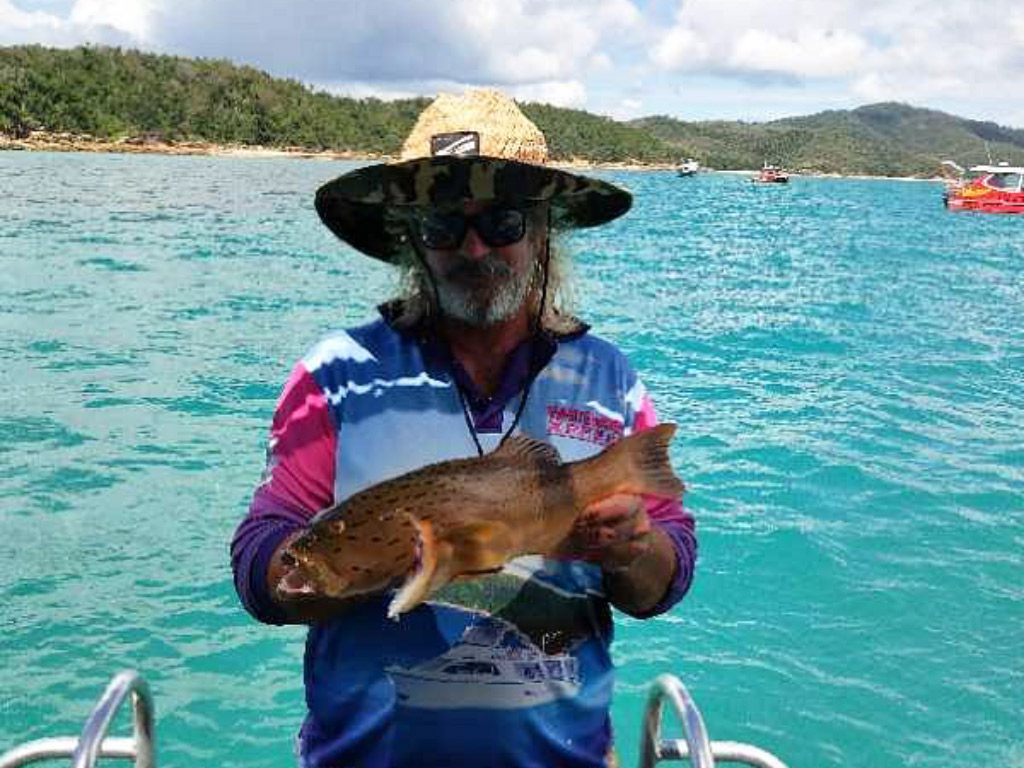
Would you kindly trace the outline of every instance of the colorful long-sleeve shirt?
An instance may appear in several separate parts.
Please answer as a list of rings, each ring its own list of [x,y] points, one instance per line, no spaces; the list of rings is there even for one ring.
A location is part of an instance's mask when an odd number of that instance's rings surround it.
[[[309,627],[304,672],[308,712],[298,736],[302,766],[376,768],[491,766],[586,768],[603,765],[612,738],[609,711],[613,686],[612,617],[599,566],[584,562],[525,556],[509,562],[500,573],[451,584],[396,622],[385,617],[389,593],[362,603],[334,619]],[[519,413],[516,431],[551,443],[566,462],[590,457],[622,436],[655,425],[655,412],[644,388],[620,351],[586,331],[561,336],[545,335],[520,346],[511,357],[494,398],[478,397],[468,376],[441,346],[419,331],[398,331],[384,320],[326,336],[294,367],[274,413],[264,478],[231,544],[236,589],[246,609],[261,622],[280,623],[285,619],[267,591],[267,570],[271,556],[286,536],[305,525],[316,512],[374,484],[433,462],[478,455],[469,420],[484,451],[493,450]],[[674,580],[649,617],[669,609],[689,589],[697,553],[693,519],[676,500],[645,498],[648,515],[674,543],[677,562]]]

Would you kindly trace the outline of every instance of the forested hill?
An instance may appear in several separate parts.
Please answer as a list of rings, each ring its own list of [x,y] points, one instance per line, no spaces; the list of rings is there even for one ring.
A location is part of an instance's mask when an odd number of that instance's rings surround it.
[[[101,138],[146,137],[171,141],[200,140],[217,143],[348,151],[394,156],[429,98],[390,101],[339,97],[315,91],[294,80],[276,79],[258,70],[221,60],[192,59],[86,46],[68,50],[30,46],[0,48],[0,132],[21,137],[34,130],[80,134]],[[577,157],[602,162],[626,161],[671,162],[676,151],[640,129],[596,115],[537,104],[523,104],[523,109],[546,135],[553,158],[563,160]]]
[[[175,141],[191,140],[273,146],[299,146],[314,149],[342,148],[360,152],[389,152],[398,146],[427,102],[426,98],[387,102],[373,99],[355,100],[314,92],[296,80],[275,79],[260,71],[221,60],[199,60],[96,47],[57,49],[32,46],[0,48],[0,131],[21,136],[33,130],[82,134],[99,138],[144,137]]]
[[[833,111],[757,124],[719,121],[685,122],[663,116],[644,118],[630,123],[677,148],[678,154],[696,157],[705,165],[718,168],[755,168],[767,161],[798,170],[833,173],[912,176],[934,176],[944,160],[952,160],[964,166],[996,161],[1024,164],[1024,131],[897,103],[880,103],[845,111]]]
[[[100,139],[142,138],[166,141],[192,141],[394,155],[428,98],[388,101],[339,97],[315,90],[295,80],[274,78],[259,70],[221,60],[193,59],[98,47],[64,49],[24,46],[0,48],[0,134],[21,138],[35,131],[84,135]],[[1024,131],[899,104],[880,104],[764,123],[724,122],[686,122],[668,117],[650,117],[625,123],[581,111],[529,103],[520,106],[547,136],[553,159],[610,162],[672,163],[690,155],[707,167],[722,169],[752,169],[767,161],[795,170],[856,174],[933,176],[943,159],[952,159],[964,165],[995,159],[1024,164]]]

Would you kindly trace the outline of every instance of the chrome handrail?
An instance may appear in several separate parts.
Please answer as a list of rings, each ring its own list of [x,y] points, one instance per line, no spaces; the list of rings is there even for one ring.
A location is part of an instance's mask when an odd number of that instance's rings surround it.
[[[772,753],[753,745],[730,741],[710,741],[711,751],[716,761],[740,763],[758,768],[789,768],[786,764]],[[688,744],[683,740],[662,740],[660,752],[663,759],[687,759],[689,755]]]
[[[118,709],[126,697],[131,693],[133,716],[133,735],[136,747],[135,760],[136,768],[155,768],[155,753],[153,741],[153,711],[152,698],[147,685],[138,673],[131,671],[124,671],[115,676],[94,708],[83,729],[78,745],[72,758],[71,768],[92,768],[99,756],[102,742]]]
[[[99,757],[134,758],[136,768],[155,768],[154,725],[152,698],[148,686],[136,671],[123,671],[113,678],[91,712],[79,738],[67,737],[39,739],[19,746],[0,756],[0,768],[16,768],[36,761],[66,757],[72,757],[72,768],[92,768]],[[130,693],[132,698],[133,720],[133,736],[129,738],[107,738],[106,734],[120,705]]]
[[[681,760],[688,759],[694,768],[714,768],[716,761],[740,763],[758,768],[787,768],[786,764],[772,753],[752,745],[730,741],[710,741],[701,715],[683,683],[673,675],[663,674],[652,683],[644,718],[640,748],[640,768],[652,768],[662,760]],[[661,728],[663,703],[666,698],[671,702],[678,718],[683,725],[685,739],[661,739]]]
[[[72,757],[79,742],[79,737],[47,737],[24,743],[0,755],[0,768],[18,768],[39,761]],[[100,752],[101,757],[128,758],[135,758],[135,740],[131,738],[120,738],[110,737],[103,740]]]
[[[662,674],[653,682],[646,706],[641,736],[640,755],[640,768],[653,768],[658,761],[670,756],[664,752],[664,743],[661,739],[662,710],[664,701],[668,699],[684,728],[685,741],[688,748],[687,754],[693,768],[714,768],[715,762],[703,718],[682,682],[673,675]]]

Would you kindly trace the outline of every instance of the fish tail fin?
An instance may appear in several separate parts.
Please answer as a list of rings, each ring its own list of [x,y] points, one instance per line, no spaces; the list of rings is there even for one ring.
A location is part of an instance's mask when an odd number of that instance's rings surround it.
[[[635,433],[613,444],[596,456],[573,465],[573,479],[578,498],[585,506],[617,493],[646,494],[668,497],[681,497],[686,488],[675,473],[670,463],[668,450],[669,444],[676,430],[676,424],[666,423]]]

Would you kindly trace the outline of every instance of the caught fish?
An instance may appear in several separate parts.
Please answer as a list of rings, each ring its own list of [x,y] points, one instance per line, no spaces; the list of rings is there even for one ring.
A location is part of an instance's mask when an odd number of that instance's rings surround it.
[[[677,426],[665,423],[621,439],[590,459],[563,463],[554,446],[521,435],[510,438],[492,453],[479,457],[438,462],[375,485],[315,515],[307,529],[285,549],[281,558],[287,569],[276,588],[281,597],[323,596],[344,599],[368,595],[399,586],[387,610],[392,619],[412,609],[451,580],[496,572],[507,562],[524,554],[551,555],[571,530],[578,513],[598,501],[618,493],[679,497],[685,488],[669,464],[668,446]]]

